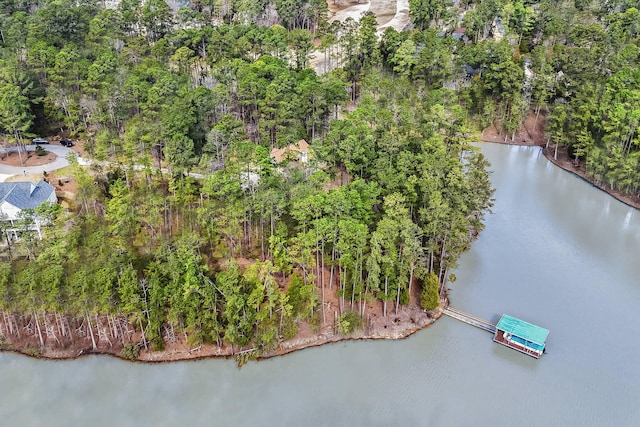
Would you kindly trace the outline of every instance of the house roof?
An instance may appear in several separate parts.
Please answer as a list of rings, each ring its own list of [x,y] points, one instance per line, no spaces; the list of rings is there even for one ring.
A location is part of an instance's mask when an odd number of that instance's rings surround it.
[[[291,144],[283,148],[275,148],[271,150],[270,155],[273,160],[277,163],[280,163],[287,158],[287,153],[291,152],[298,153],[298,158],[301,153],[303,155],[309,152],[309,146],[307,142],[302,139],[296,144]]]
[[[525,340],[536,344],[543,345],[549,333],[549,330],[540,327],[529,323],[508,315],[503,314],[500,320],[496,326],[497,329],[510,333]]]
[[[39,206],[50,198],[52,192],[55,192],[55,188],[48,183],[41,180],[36,184],[29,182],[0,182],[0,204],[6,201],[12,205],[20,209],[32,209]]]

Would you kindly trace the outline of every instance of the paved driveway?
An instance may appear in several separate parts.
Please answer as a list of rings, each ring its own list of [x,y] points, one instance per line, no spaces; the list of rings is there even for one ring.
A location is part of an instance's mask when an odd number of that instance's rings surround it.
[[[0,182],[4,182],[9,177],[17,175],[42,174],[44,172],[51,172],[69,166],[69,161],[65,158],[70,152],[76,153],[69,148],[57,145],[42,145],[45,150],[58,155],[55,160],[45,165],[28,167],[22,166],[11,166],[0,163]],[[83,166],[90,165],[94,161],[80,157],[76,154],[78,163]],[[187,174],[197,179],[201,179],[205,178],[205,174],[190,172]],[[113,162],[96,162],[104,166],[115,166],[120,167],[123,166]],[[26,145],[27,151],[34,151],[37,145]],[[134,165],[133,170],[144,170],[145,167],[140,165]],[[6,152],[13,152],[17,151],[17,147],[9,147]],[[164,169],[159,170],[163,173],[169,173],[169,169]]]
[[[10,176],[14,175],[33,174],[41,174],[45,171],[54,171],[70,165],[66,157],[69,153],[73,151],[69,148],[57,145],[43,145],[43,148],[47,151],[56,154],[57,158],[53,161],[45,165],[28,167],[24,166],[11,166],[3,164],[0,164],[0,175],[6,175]],[[26,147],[28,151],[34,151],[36,146],[34,145],[27,145]],[[17,151],[17,147],[11,147],[6,151],[13,152]]]

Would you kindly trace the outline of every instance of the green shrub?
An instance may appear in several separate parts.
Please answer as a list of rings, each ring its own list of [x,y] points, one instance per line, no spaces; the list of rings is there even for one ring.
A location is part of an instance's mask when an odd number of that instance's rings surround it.
[[[29,356],[37,358],[40,358],[42,355],[42,349],[38,347],[29,346],[25,348],[24,353]]]
[[[410,295],[408,289],[404,288],[402,288],[400,292],[399,301],[400,304],[404,306],[409,304],[410,300]]]
[[[47,154],[45,150],[40,146],[38,146],[40,145],[36,146],[35,153],[36,151],[37,156],[43,156]]]
[[[123,358],[130,360],[135,360],[138,358],[140,349],[139,345],[136,343],[129,343],[125,344],[120,354]]]
[[[318,301],[315,292],[315,286],[311,283],[304,285],[303,279],[299,275],[294,273],[290,284],[289,285],[287,293],[294,317],[300,319],[311,321],[313,321],[316,306]]]
[[[165,343],[161,336],[156,336],[150,339],[152,351],[163,351],[165,348]]]
[[[338,319],[338,332],[343,335],[347,335],[352,333],[362,328],[364,322],[358,312],[352,311],[345,311]]]
[[[438,306],[439,302],[439,295],[438,291],[439,286],[438,279],[437,275],[433,273],[429,273],[426,278],[422,285],[421,298],[421,307],[425,310],[433,310]]]
[[[241,352],[236,355],[235,358],[238,368],[240,368],[249,361],[252,360],[257,360],[258,356],[260,355],[258,351],[254,349],[253,350]]]
[[[295,337],[298,331],[298,325],[296,321],[294,319],[288,318],[284,323],[281,328],[281,330],[282,338],[286,340],[291,339]]]

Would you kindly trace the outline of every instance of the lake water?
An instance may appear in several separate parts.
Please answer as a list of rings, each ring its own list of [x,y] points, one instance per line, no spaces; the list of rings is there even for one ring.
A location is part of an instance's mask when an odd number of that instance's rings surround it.
[[[550,329],[546,353],[539,361],[494,343],[488,333],[446,317],[404,341],[339,343],[237,368],[234,361],[217,360],[154,365],[133,364],[106,357],[92,357],[74,361],[39,361],[12,354],[0,354],[0,426],[172,426],[312,425],[387,426],[631,426],[640,425],[640,223],[640,214],[572,175],[551,165],[537,148],[485,145],[481,147],[492,164],[496,203],[485,230],[461,260],[450,294],[452,306],[495,322],[503,312]]]

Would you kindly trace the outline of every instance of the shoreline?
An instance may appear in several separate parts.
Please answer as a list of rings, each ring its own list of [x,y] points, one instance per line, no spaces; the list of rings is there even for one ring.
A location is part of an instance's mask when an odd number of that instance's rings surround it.
[[[554,159],[553,149],[549,148],[545,148],[544,144],[510,141],[497,141],[486,138],[482,138],[479,142],[516,146],[540,147],[542,153],[547,160],[555,166],[575,176],[601,191],[603,191],[616,200],[630,207],[640,210],[640,197],[631,195],[615,190],[609,189],[602,185],[597,183],[587,176],[581,164],[576,167],[573,162],[567,158],[565,147],[562,151],[562,157],[558,151],[559,159]]]
[[[34,352],[34,347],[16,348],[7,343],[0,345],[0,353],[13,353],[37,359],[57,361],[74,360],[90,356],[109,356],[129,362],[148,364],[155,364],[203,360],[208,359],[236,359],[240,365],[242,363],[238,356],[252,351],[252,349],[234,352],[229,345],[219,347],[215,344],[200,345],[194,349],[188,349],[182,341],[175,343],[167,343],[164,350],[154,351],[141,349],[140,355],[135,360],[121,356],[122,347],[115,347],[111,350],[103,348],[95,350],[91,348],[85,349],[74,348],[65,350],[52,348],[46,348],[40,352]],[[428,312],[422,311],[424,319],[422,323],[408,322],[402,322],[394,329],[389,329],[385,335],[386,326],[380,331],[378,327],[373,329],[368,333],[362,330],[345,336],[338,334],[318,332],[307,338],[297,336],[289,340],[281,342],[277,349],[259,356],[254,359],[260,361],[282,356],[307,349],[340,342],[352,341],[397,340],[405,339],[418,332],[429,327],[442,316],[444,310],[450,303],[446,296],[436,309]]]
[[[609,189],[604,186],[593,181],[588,177],[583,169],[581,163],[578,167],[574,166],[572,160],[558,159],[554,159],[550,149],[541,148],[543,154],[551,163],[565,171],[570,173],[588,183],[599,190],[604,192],[618,201],[630,207],[640,210],[640,197],[631,195],[619,191]]]
[[[255,357],[257,361],[268,359],[323,345],[347,341],[392,340],[406,339],[417,332],[427,328],[442,316],[444,309],[449,306],[449,299],[445,296],[436,309],[428,312],[421,309],[413,302],[401,309],[397,316],[391,313],[384,319],[375,309],[369,311],[366,321],[367,325],[361,330],[348,335],[342,335],[333,332],[331,325],[327,323],[318,331],[311,331],[308,324],[302,322],[295,337],[279,343],[278,348]],[[156,351],[141,349],[137,359],[126,358],[121,353],[122,349],[121,345],[107,347],[103,345],[95,349],[79,343],[64,349],[46,346],[42,349],[26,341],[16,345],[8,342],[0,344],[0,352],[14,353],[38,359],[49,360],[73,360],[88,356],[103,355],[110,356],[127,361],[141,363],[164,363],[213,359],[236,359],[239,365],[247,361],[242,355],[251,355],[254,349],[238,349],[228,345],[204,344],[192,349],[182,339],[175,342],[166,344],[163,350]],[[489,134],[479,139],[483,143],[495,143],[506,145],[540,147],[546,159],[556,166],[574,175],[630,207],[640,209],[640,200],[606,188],[590,180],[581,166],[569,159],[565,149],[558,152],[558,159],[554,159],[554,149],[545,149],[545,144],[540,141],[541,132],[534,132],[535,136],[530,133],[524,124],[513,141],[509,140],[505,141],[503,136],[489,129]],[[139,342],[142,337],[129,336],[129,343]]]
[[[542,152],[546,159],[556,166],[568,172],[585,181],[594,187],[606,193],[615,199],[630,207],[640,210],[640,196],[623,193],[617,190],[612,190],[594,181],[586,175],[586,171],[582,162],[576,163],[568,155],[566,147],[560,148],[557,153],[558,158],[554,160],[554,146],[547,148],[544,137],[544,125],[546,118],[542,114],[537,121],[532,110],[527,117],[512,139],[507,137],[498,131],[495,126],[491,126],[483,131],[480,140],[483,143],[495,143],[504,145],[525,146],[536,146],[541,148]]]

